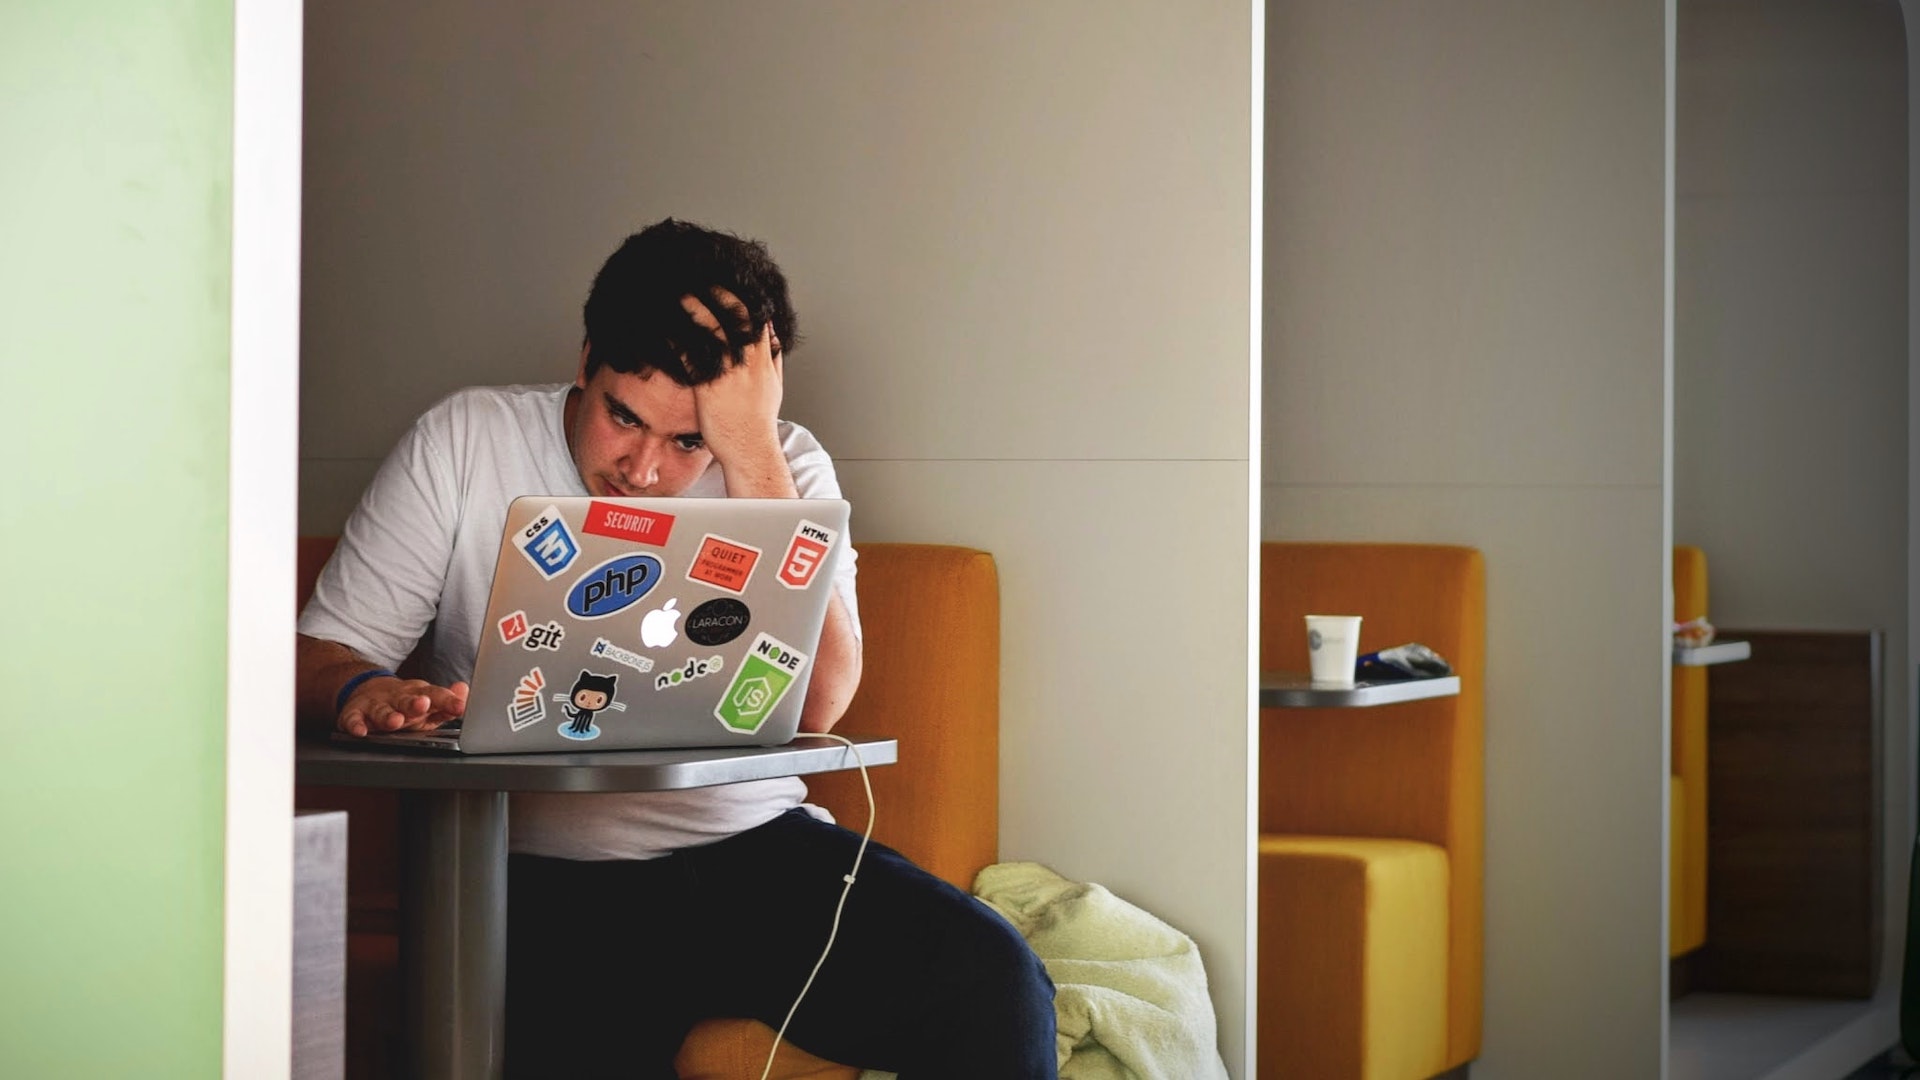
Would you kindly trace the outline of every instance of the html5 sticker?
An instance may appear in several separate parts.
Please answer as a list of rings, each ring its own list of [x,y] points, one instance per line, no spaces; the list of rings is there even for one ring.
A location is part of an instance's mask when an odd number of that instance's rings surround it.
[[[544,578],[550,580],[567,570],[579,553],[578,543],[571,533],[556,506],[550,505],[516,534],[515,545]]]
[[[838,535],[837,531],[803,519],[799,524],[781,563],[777,577],[783,585],[791,589],[804,590],[810,585],[821,562],[825,559]]]
[[[688,580],[709,585],[736,594],[744,593],[762,552],[759,548],[729,540],[713,534],[706,534],[686,575]]]
[[[590,503],[581,528],[585,533],[656,546],[664,546],[670,537],[676,518],[672,515],[594,500]]]

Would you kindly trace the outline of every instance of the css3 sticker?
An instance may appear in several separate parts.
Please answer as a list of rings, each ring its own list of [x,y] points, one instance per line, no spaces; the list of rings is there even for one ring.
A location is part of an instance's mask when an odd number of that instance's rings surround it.
[[[641,599],[657,584],[661,575],[661,562],[654,555],[633,554],[613,558],[588,571],[570,589],[567,598],[567,607],[570,613],[581,619],[599,619],[615,614]]]
[[[557,507],[551,504],[517,535],[516,546],[543,577],[549,580],[566,571],[573,563],[579,552],[578,543],[569,530]]]
[[[732,732],[756,733],[779,704],[808,661],[808,657],[763,632],[757,636],[723,697],[714,710],[715,717]]]
[[[544,719],[546,715],[546,706],[541,693],[546,683],[541,669],[535,666],[519,682],[509,707],[509,722],[511,731],[517,732]]]
[[[837,536],[837,531],[803,519],[799,524],[791,540],[777,576],[782,584],[791,589],[805,589],[811,584],[820,564],[824,560]]]
[[[614,700],[617,688],[618,675],[601,675],[582,669],[568,694],[554,694],[555,700],[564,702],[561,709],[571,722],[560,729],[560,735],[578,741],[588,741],[599,737],[601,729],[592,722],[597,714],[607,710],[624,711],[627,706]]]

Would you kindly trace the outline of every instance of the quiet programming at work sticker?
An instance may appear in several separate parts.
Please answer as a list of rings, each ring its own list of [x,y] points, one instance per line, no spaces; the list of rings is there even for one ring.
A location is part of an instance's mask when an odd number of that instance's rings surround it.
[[[737,594],[745,591],[762,551],[758,548],[711,534],[706,534],[687,574],[688,580],[709,585]]]
[[[757,636],[714,712],[717,719],[731,731],[750,734],[758,731],[779,704],[810,658],[763,632]]]

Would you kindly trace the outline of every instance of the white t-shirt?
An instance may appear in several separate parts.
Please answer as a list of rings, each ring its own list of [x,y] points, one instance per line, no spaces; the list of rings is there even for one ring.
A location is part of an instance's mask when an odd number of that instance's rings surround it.
[[[506,514],[512,499],[524,495],[587,496],[562,429],[568,384],[472,388],[456,392],[427,410],[400,439],[361,498],[298,621],[299,633],[343,644],[382,667],[397,668],[431,626],[432,639],[426,677],[440,686],[471,679]],[[586,860],[652,858],[680,848],[715,842],[764,823],[802,802],[807,788],[797,777],[680,791],[620,794],[514,794],[510,810],[511,851]],[[800,496],[838,499],[841,494],[831,460],[812,434],[783,420],[777,430]],[[847,550],[833,585],[859,635],[855,555]],[[724,475],[716,462],[683,495],[687,497],[725,497]]]

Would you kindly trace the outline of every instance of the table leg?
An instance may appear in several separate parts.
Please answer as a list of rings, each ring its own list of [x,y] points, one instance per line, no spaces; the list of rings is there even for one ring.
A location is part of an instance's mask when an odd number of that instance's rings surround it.
[[[432,1080],[497,1080],[502,1076],[505,1009],[507,879],[507,795],[503,792],[465,791],[415,791],[403,793],[402,960],[411,1075]]]

